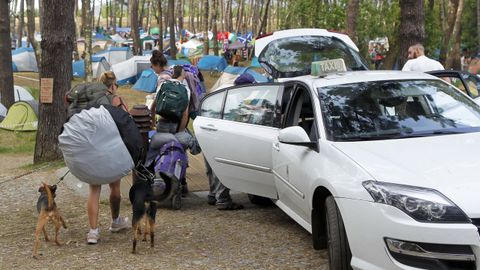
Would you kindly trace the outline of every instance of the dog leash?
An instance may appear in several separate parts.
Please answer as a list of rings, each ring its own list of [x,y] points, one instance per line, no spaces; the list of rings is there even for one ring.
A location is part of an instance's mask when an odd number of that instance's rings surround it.
[[[62,181],[63,181],[66,176],[70,171],[71,170],[67,170],[67,171],[59,180],[55,185],[57,185]]]

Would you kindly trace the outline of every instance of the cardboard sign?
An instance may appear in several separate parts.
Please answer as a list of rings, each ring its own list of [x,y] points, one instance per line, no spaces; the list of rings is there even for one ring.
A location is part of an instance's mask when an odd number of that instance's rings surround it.
[[[40,91],[40,102],[43,103],[53,103],[53,78],[41,78]]]

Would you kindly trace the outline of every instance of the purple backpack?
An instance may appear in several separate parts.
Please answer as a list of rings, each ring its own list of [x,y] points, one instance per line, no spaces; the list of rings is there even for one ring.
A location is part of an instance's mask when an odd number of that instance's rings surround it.
[[[163,145],[160,150],[160,155],[157,156],[155,163],[155,172],[162,173],[169,177],[175,176],[177,180],[181,180],[185,179],[186,171],[188,160],[187,156],[182,145],[177,141],[175,140],[170,142]]]

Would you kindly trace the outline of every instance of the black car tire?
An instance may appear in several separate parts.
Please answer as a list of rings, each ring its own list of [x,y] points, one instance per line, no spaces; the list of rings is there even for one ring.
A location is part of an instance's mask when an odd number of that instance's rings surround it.
[[[248,194],[249,201],[253,204],[255,205],[262,206],[271,206],[274,204],[271,199],[265,197],[259,196],[258,195]]]
[[[328,252],[330,269],[343,270],[347,270],[352,269],[350,265],[352,256],[347,237],[343,221],[339,210],[336,204],[335,200],[333,196],[326,197],[325,207],[328,243]]]

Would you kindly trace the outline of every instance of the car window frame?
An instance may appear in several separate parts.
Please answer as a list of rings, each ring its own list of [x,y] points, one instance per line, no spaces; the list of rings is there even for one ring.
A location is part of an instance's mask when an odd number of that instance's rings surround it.
[[[285,87],[285,83],[281,82],[267,82],[261,83],[248,84],[226,87],[209,93],[203,97],[200,103],[200,113],[204,102],[208,98],[219,93],[226,92],[223,99],[221,109],[221,118],[214,118],[216,119],[233,122],[265,127],[277,128],[279,129],[281,125],[281,101]],[[224,119],[225,106],[228,95],[228,91],[249,87],[253,87],[270,86],[277,86],[279,87],[277,95],[275,102],[274,115],[274,126],[268,126],[235,121],[229,120]]]

